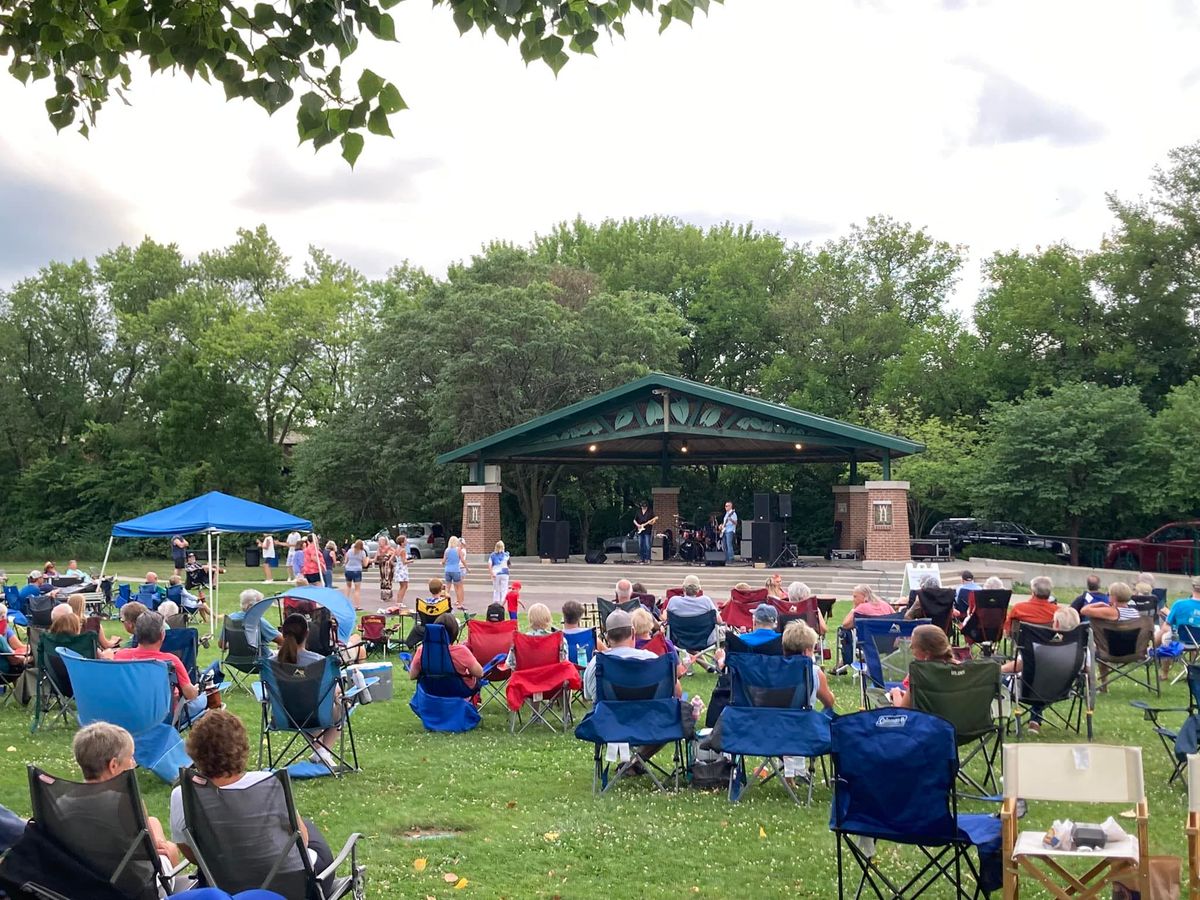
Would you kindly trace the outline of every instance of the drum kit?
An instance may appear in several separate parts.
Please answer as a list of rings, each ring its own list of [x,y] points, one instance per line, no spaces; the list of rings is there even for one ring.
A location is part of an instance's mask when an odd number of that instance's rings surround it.
[[[676,516],[676,531],[679,536],[675,555],[681,562],[704,564],[706,551],[719,549],[717,544],[716,531],[712,526],[699,526]]]

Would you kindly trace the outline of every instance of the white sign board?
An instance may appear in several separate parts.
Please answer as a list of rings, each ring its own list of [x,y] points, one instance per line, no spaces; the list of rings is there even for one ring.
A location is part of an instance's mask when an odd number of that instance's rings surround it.
[[[901,589],[901,598],[906,601],[911,590],[919,589],[922,579],[928,575],[933,575],[937,580],[937,586],[942,587],[939,567],[937,563],[909,563],[905,565],[904,577]]]

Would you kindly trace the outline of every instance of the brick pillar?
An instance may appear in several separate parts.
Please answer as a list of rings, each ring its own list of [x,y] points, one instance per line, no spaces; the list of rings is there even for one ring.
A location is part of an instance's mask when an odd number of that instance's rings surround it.
[[[676,487],[652,487],[651,492],[651,500],[654,514],[658,517],[658,523],[653,527],[653,531],[656,536],[669,528],[672,532],[676,546],[679,540],[679,528],[678,503],[680,488]],[[655,538],[652,543],[652,559],[661,560],[663,544],[661,540]]]
[[[837,549],[853,550],[861,553],[865,553],[865,548],[870,510],[867,500],[867,487],[860,485],[835,485],[832,489],[835,497],[834,506],[834,522],[842,524],[841,534]]]
[[[907,503],[909,481],[868,481],[864,486],[866,493],[867,528],[864,559],[871,561],[907,561],[911,559],[911,550]]]
[[[462,486],[463,504],[462,519],[463,525],[461,538],[466,541],[469,564],[485,564],[488,555],[493,551],[495,543],[501,539],[500,495],[502,487],[498,484],[470,484]]]

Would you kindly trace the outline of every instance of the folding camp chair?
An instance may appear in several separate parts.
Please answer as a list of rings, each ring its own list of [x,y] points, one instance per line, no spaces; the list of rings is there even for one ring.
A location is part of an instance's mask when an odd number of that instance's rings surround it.
[[[5,858],[3,878],[8,884],[20,880],[20,871],[32,869],[33,879],[19,886],[33,896],[63,900],[65,888],[71,897],[122,897],[131,900],[157,900],[161,891],[171,893],[174,877],[190,864],[184,861],[171,870],[164,867],[149,830],[135,772],[130,770],[97,784],[79,783],[55,777],[34,766],[27,766],[33,822],[14,851]]]
[[[1060,632],[1047,627],[1018,622],[1014,629],[1014,639],[1021,665],[1021,672],[1014,676],[1011,683],[1013,715],[1017,739],[1021,738],[1024,718],[1036,721],[1042,713],[1052,714],[1058,726],[1080,735],[1085,721],[1088,741],[1092,740],[1094,703],[1090,682],[1090,627],[1085,623],[1070,631]],[[1056,704],[1068,703],[1066,714],[1056,708]]]
[[[860,682],[860,701],[863,709],[869,709],[873,699],[876,705],[882,704],[888,691],[901,685],[907,676],[911,659],[911,637],[917,626],[931,623],[925,619],[908,620],[886,617],[855,617],[856,649],[859,659],[854,667],[858,673]]]
[[[1189,756],[1200,751],[1200,666],[1191,664],[1185,667],[1189,692],[1188,705],[1184,707],[1152,707],[1143,700],[1130,701],[1131,706],[1141,710],[1155,732],[1171,761],[1173,769],[1168,781],[1168,785],[1181,775]],[[1169,728],[1160,717],[1168,713],[1186,713],[1186,717],[1179,727]]]
[[[1157,622],[1163,603],[1155,594],[1133,594],[1128,602],[1132,606],[1143,616],[1152,618]]]
[[[327,774],[336,776],[359,769],[351,714],[358,696],[367,688],[342,681],[336,657],[328,656],[305,666],[286,664],[275,658],[264,661],[257,687],[261,703],[261,737],[265,739],[266,768],[277,769],[296,765],[293,774],[301,778]],[[318,741],[319,734],[331,728],[339,728],[337,748],[326,747]],[[333,764],[326,762],[322,755],[317,755],[319,748],[324,748],[333,759]],[[264,744],[260,740],[259,767],[263,768]],[[308,752],[315,754],[308,764],[299,761]],[[281,735],[280,739],[273,744],[272,735]],[[367,685],[377,683],[377,679],[367,679]]]
[[[66,648],[86,658],[95,659],[98,655],[98,642],[96,633],[86,632],[79,635],[55,634],[38,630],[34,656],[35,668],[34,713],[30,731],[35,732],[41,725],[44,717],[57,711],[64,725],[72,725],[68,716],[75,704],[75,687],[61,658],[55,651],[59,648]]]
[[[691,736],[685,732],[684,717],[690,713],[675,695],[676,678],[673,660],[666,656],[650,659],[630,659],[599,652],[595,657],[596,695],[594,706],[575,729],[576,738],[594,744],[594,766],[593,793],[598,795],[608,791],[627,775],[645,773],[658,790],[666,790],[669,781],[677,789],[684,770],[683,740]],[[674,745],[672,768],[668,770],[654,762],[652,755],[668,742]],[[606,745],[612,753],[602,759],[602,749]],[[616,769],[610,772],[612,762],[617,762]]]
[[[1174,639],[1180,642],[1182,650],[1182,656],[1186,664],[1184,668],[1171,680],[1170,684],[1175,684],[1181,679],[1187,676],[1187,667],[1200,662],[1200,625],[1181,624],[1174,629]]]
[[[943,879],[953,886],[954,898],[979,897],[992,887],[991,870],[984,860],[993,861],[1000,844],[1000,821],[989,815],[958,813],[956,787],[958,763],[954,726],[937,716],[915,710],[879,709],[841,716],[830,724],[834,786],[830,826],[835,835],[839,898],[847,895],[846,857],[859,868],[860,876],[853,896],[860,897],[868,886],[876,898],[916,898]],[[918,870],[901,885],[882,871],[891,854],[876,853],[877,840],[916,846],[924,857]],[[972,846],[978,848],[981,865],[977,867],[969,852]]]
[[[812,708],[815,679],[812,657],[803,656],[787,657],[763,654],[730,653],[725,660],[731,679],[731,703],[723,709],[710,742],[713,748],[733,756],[729,785],[729,800],[736,803],[750,785],[777,778],[797,805],[802,803],[786,774],[785,757],[798,757],[810,761],[804,778],[808,784],[807,803],[811,804],[813,785],[812,761],[830,752],[829,731],[830,718]],[[767,773],[765,778],[747,781],[746,757],[761,757]]]
[[[132,601],[132,589],[130,583],[120,583],[117,588],[117,596],[114,605],[118,612],[125,604]]]
[[[1149,898],[1148,808],[1145,795],[1140,747],[1040,743],[1005,745],[1003,753],[1004,799],[1001,816],[1003,827],[1003,869],[1004,897],[1014,900],[1020,896],[1022,876],[1029,876],[1057,897],[1094,897],[1117,881]],[[1106,843],[1103,850],[1050,848],[1043,841],[1045,830],[1018,831],[1018,798],[1024,801],[1057,801],[1063,803],[1097,803],[1136,807],[1136,834]],[[1072,859],[1081,860],[1088,869],[1082,876],[1068,871],[1061,862]]]
[[[717,612],[713,610],[697,615],[686,616],[667,610],[667,635],[676,647],[688,652],[710,672],[715,671],[715,651],[720,639],[717,620]]]
[[[969,645],[979,645],[983,656],[991,656],[996,653],[1005,639],[1004,626],[1007,619],[1007,613],[1012,594],[1012,590],[990,589],[980,589],[968,592],[967,611],[959,629]]]
[[[119,725],[133,736],[135,762],[169,783],[176,778],[180,766],[191,764],[181,737],[171,723],[176,713],[167,662],[157,660],[135,660],[117,661],[85,658],[64,647],[56,651],[63,659],[74,683],[80,725],[87,725],[101,721]]]
[[[1189,900],[1200,900],[1200,757],[1194,754],[1187,757],[1188,801],[1188,812],[1186,829],[1188,848],[1188,888]]]
[[[35,627],[48,630],[52,622],[52,614],[54,607],[60,603],[56,598],[45,594],[32,597],[26,602],[25,613],[28,622]]]
[[[721,609],[721,618],[729,628],[747,630],[754,628],[753,611],[758,605],[769,602],[769,597],[766,588],[753,589],[748,591],[732,588],[730,599]]]
[[[148,610],[152,611],[156,610],[161,601],[165,598],[165,593],[160,593],[158,589],[155,585],[147,584],[143,584],[139,589],[134,599],[146,606]]]
[[[385,659],[390,649],[393,631],[387,627],[387,620],[385,615],[372,614],[363,616],[359,619],[362,641],[366,648],[367,657],[375,650],[381,650]]]
[[[937,661],[912,661],[909,670],[913,708],[939,716],[953,725],[960,753],[965,745],[971,749],[965,759],[960,757],[957,777],[979,799],[999,800],[1000,788],[997,767],[1006,721],[1002,701],[1000,664],[988,659],[953,664]],[[967,767],[976,756],[983,760],[983,774],[978,777],[968,772]]]
[[[581,679],[587,666],[597,651],[597,639],[595,629],[585,628],[571,633],[564,632],[567,660],[575,665]],[[590,706],[590,702],[584,696],[582,686],[578,690],[571,691],[570,704],[577,705],[586,710]]]
[[[466,646],[484,670],[480,695],[480,710],[493,701],[504,702],[505,696],[502,685],[507,681],[511,673],[506,663],[508,654],[512,647],[513,637],[517,632],[518,621],[510,619],[494,622],[474,618],[468,627]]]
[[[922,587],[916,593],[920,605],[922,618],[927,619],[946,633],[948,637],[953,637],[953,631],[952,627],[955,592],[952,588],[932,587]]]
[[[1157,659],[1152,655],[1156,619],[1142,614],[1135,619],[1114,621],[1094,619],[1089,620],[1094,642],[1096,661],[1101,664],[1102,687],[1106,689],[1110,679],[1124,678],[1157,694],[1161,694],[1160,672]]]
[[[250,786],[232,790],[220,788],[190,768],[180,772],[180,787],[188,844],[207,883],[232,893],[250,889],[269,889],[290,898],[329,900],[346,896],[365,897],[364,866],[358,865],[356,853],[361,834],[352,833],[333,861],[323,872],[314,871],[312,859],[302,840],[300,818],[295,807],[288,771],[281,769]],[[348,860],[350,874],[340,877],[335,874]]]
[[[403,642],[411,651],[423,643],[427,627],[436,623],[437,618],[446,613],[451,612],[452,608],[449,597],[438,597],[436,598],[417,598],[414,607],[415,615],[413,627]]]
[[[599,618],[599,626],[601,637],[606,637],[606,624],[609,615],[617,609],[621,609],[632,614],[632,613],[643,607],[639,599],[635,598],[619,603],[614,600],[607,600],[603,598],[597,598],[596,605]]]
[[[724,640],[724,647],[726,654],[726,665],[728,669],[728,660],[732,655],[742,653],[782,656],[783,652],[782,643],[782,634],[777,634],[765,642],[749,643],[743,640],[742,636],[735,633],[726,633]]]
[[[254,676],[261,676],[262,653],[258,642],[261,638],[256,629],[254,644],[249,640],[243,619],[234,619],[225,615],[222,630],[222,640],[225,645],[225,654],[222,661],[222,669],[239,688],[254,697],[258,696],[251,686]]]
[[[433,623],[423,627],[424,638],[422,642],[417,686],[409,707],[429,731],[463,732],[475,728],[481,720],[478,710],[471,701],[476,698],[482,687],[482,682],[469,687],[455,668],[450,654],[448,634],[443,626]]]
[[[561,632],[537,636],[515,632],[513,637],[514,671],[510,674],[506,687],[506,694],[510,717],[510,731],[514,733],[522,732],[536,722],[556,731],[554,720],[565,732],[570,720],[570,691],[582,689],[581,675],[574,662],[561,659],[564,637]],[[521,713],[523,708],[529,708],[529,720],[523,723]]]

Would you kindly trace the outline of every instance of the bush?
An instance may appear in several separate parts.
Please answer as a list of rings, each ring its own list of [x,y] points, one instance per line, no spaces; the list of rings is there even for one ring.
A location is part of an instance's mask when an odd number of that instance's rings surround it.
[[[967,559],[979,558],[1051,564],[1063,564],[1061,559],[1050,551],[1034,548],[1012,547],[996,545],[981,545],[977,547],[973,545],[968,545],[961,550],[961,555]]]

